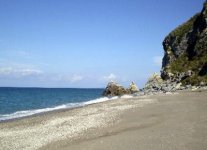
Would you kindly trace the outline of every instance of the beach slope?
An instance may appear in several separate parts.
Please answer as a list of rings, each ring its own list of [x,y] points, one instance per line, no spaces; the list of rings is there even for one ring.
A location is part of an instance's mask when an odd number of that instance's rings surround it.
[[[95,149],[104,150],[123,150],[128,149],[133,150],[137,149],[148,150],[150,149],[157,150],[163,149],[168,150],[204,150],[207,146],[207,92],[195,91],[193,92],[181,92],[178,94],[167,94],[115,100],[91,105],[76,109],[48,113],[44,115],[36,116],[14,121],[4,123],[0,123],[0,141],[1,145],[0,149],[26,149],[71,150],[76,150],[86,149],[91,150]]]

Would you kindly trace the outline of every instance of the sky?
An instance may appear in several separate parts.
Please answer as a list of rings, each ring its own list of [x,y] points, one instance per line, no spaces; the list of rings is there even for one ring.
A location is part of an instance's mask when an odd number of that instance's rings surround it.
[[[162,58],[164,53],[162,45],[162,42],[169,32],[186,21],[196,13],[201,11],[204,0],[0,0],[0,86],[23,87],[64,87],[87,88],[104,88],[109,81],[115,81],[127,87],[133,80],[139,87],[143,87],[149,76],[155,72],[160,72]]]

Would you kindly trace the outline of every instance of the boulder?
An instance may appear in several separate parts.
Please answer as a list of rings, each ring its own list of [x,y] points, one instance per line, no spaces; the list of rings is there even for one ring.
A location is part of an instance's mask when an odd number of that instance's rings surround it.
[[[175,87],[176,90],[181,90],[182,88],[181,89],[182,83],[178,83]]]
[[[185,85],[186,90],[187,89],[191,89],[193,87],[190,85]]]
[[[161,88],[162,83],[163,85],[163,81],[160,75],[156,73],[154,73],[148,80],[146,84],[145,85],[144,89],[147,89],[160,90]]]
[[[132,82],[129,87],[129,90],[131,94],[138,92],[139,90],[137,86],[134,82]]]
[[[146,84],[144,88],[143,87],[143,91],[148,95],[148,93],[160,93],[173,92],[177,90],[181,90],[182,89],[181,85],[183,85],[179,82],[178,78],[180,78],[180,74],[179,76],[178,74],[179,77],[177,78],[172,79],[174,78],[170,78],[167,80],[163,80],[159,74],[155,73],[149,78],[149,79]]]
[[[201,83],[200,81],[200,86],[206,86],[207,84],[206,83],[202,81]]]
[[[193,91],[195,91],[199,88],[196,86],[192,86],[191,89]]]
[[[130,91],[126,89],[122,86],[117,83],[113,82],[109,82],[106,88],[103,93],[103,96],[120,96],[126,94],[130,94]]]
[[[161,90],[164,92],[174,92],[175,90],[175,85],[173,84],[168,84],[168,85],[164,87],[163,86]]]

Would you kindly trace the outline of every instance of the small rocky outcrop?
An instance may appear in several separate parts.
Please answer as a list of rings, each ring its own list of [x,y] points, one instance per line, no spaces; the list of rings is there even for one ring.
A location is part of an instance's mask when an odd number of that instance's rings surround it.
[[[133,94],[139,92],[139,90],[137,86],[134,82],[131,83],[128,89],[126,88],[125,88],[117,83],[113,82],[109,82],[107,86],[102,95],[105,96],[121,96],[127,94]]]
[[[137,86],[133,81],[130,85],[128,90],[129,90],[131,94],[138,92],[139,90]]]
[[[204,4],[202,11],[194,16],[189,20],[175,29],[164,39],[163,44],[164,51],[165,53],[163,59],[162,65],[161,76],[164,81],[169,80],[172,82],[182,82],[183,85],[197,85],[195,86],[203,85],[207,85],[207,0]]]
[[[162,85],[164,81],[163,80],[159,74],[155,73],[150,77],[145,85],[145,89],[156,89],[156,90],[160,89],[161,83]]]
[[[174,91],[183,89],[186,87],[183,87],[181,82],[167,80],[163,80],[159,74],[155,73],[148,79],[148,80],[146,84],[145,85],[145,86],[142,91],[146,94],[148,95],[149,94],[160,93],[160,92],[164,93],[169,92],[174,92]]]
[[[120,96],[126,94],[130,94],[130,91],[126,89],[122,86],[117,83],[113,82],[109,82],[106,88],[103,93],[103,96]]]

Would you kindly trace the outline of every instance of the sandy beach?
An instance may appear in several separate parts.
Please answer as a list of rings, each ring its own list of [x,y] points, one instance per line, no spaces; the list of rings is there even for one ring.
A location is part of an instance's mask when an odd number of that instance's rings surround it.
[[[151,149],[158,150],[162,149],[173,150],[202,150],[206,149],[207,145],[207,91],[195,91],[191,92],[181,92],[179,93],[137,97],[114,100],[90,105],[70,110],[56,111],[22,119],[0,123],[0,150],[12,150],[16,149],[27,150],[41,149],[54,150],[58,149],[59,150],[101,149],[114,150],[126,149],[135,150],[139,149],[146,150]]]

